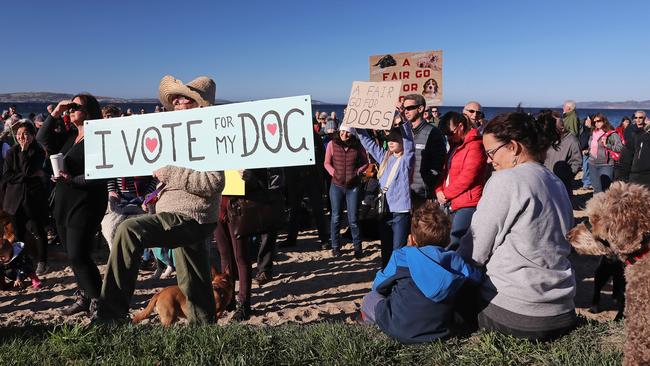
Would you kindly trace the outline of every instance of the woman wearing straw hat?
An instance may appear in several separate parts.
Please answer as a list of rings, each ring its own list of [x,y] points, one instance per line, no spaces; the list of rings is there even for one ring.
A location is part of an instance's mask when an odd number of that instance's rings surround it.
[[[160,181],[155,205],[156,213],[127,219],[117,228],[102,288],[99,306],[94,322],[99,323],[125,320],[128,315],[130,301],[133,293],[142,255],[145,248],[162,247],[173,248],[176,261],[177,279],[178,285],[187,299],[188,309],[186,313],[189,323],[205,323],[214,322],[216,318],[216,308],[212,288],[206,240],[214,231],[218,217],[220,197],[225,183],[224,175],[222,171],[201,172],[186,168],[168,165],[155,171],[153,176]],[[170,76],[164,76],[160,82],[159,99],[167,109],[176,111],[213,105],[215,94],[215,82],[206,76],[199,77],[186,84]]]

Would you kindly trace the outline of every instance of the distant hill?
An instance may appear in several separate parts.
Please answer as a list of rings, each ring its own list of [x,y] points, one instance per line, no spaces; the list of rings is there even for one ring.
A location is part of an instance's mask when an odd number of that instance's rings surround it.
[[[0,94],[0,103],[53,103],[73,97],[74,94],[45,92],[18,92],[14,93],[10,93]],[[101,96],[97,96],[98,101],[103,104],[112,103],[143,103],[160,104],[159,100],[154,98],[132,98],[134,99]],[[215,104],[225,104],[232,103],[231,101],[222,99],[216,99]]]
[[[575,103],[577,108],[592,109],[650,109],[650,100],[643,101],[629,101],[617,102],[601,101],[579,102]]]

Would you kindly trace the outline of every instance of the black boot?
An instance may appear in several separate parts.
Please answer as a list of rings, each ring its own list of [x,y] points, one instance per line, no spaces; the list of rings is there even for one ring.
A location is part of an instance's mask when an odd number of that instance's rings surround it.
[[[85,312],[89,311],[90,307],[90,299],[88,299],[82,291],[78,290],[74,294],[76,298],[74,303],[60,310],[60,314],[64,316],[68,316],[76,314],[81,312]]]
[[[236,309],[232,319],[239,322],[244,321],[249,319],[251,314],[251,308],[250,303],[243,303],[239,301],[237,301]]]

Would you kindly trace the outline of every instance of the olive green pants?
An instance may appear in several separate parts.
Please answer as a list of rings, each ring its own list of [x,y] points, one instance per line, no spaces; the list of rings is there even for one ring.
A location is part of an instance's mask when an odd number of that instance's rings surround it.
[[[177,283],[183,293],[187,298],[189,313],[185,315],[190,323],[207,323],[216,321],[216,307],[211,283],[208,252],[205,242],[212,234],[217,224],[200,224],[193,219],[179,213],[159,213],[154,215],[145,215],[127,219],[118,227],[113,240],[113,249],[110,254],[108,265],[101,292],[99,310],[99,316],[103,318],[123,318],[128,314],[130,303],[134,290],[144,249],[155,247],[173,248],[176,261]]]

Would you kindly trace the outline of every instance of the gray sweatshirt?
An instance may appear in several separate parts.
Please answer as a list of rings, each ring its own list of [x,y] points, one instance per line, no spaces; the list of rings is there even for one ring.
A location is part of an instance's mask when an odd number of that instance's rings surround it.
[[[470,230],[462,239],[458,252],[466,259],[471,259],[486,269],[486,278],[481,287],[482,297],[495,305],[518,314],[530,316],[552,316],[569,312],[575,308],[574,299],[576,285],[573,270],[568,258],[571,248],[564,235],[573,227],[572,207],[564,184],[551,172],[542,165],[530,162],[493,173],[487,184],[472,220]]]

